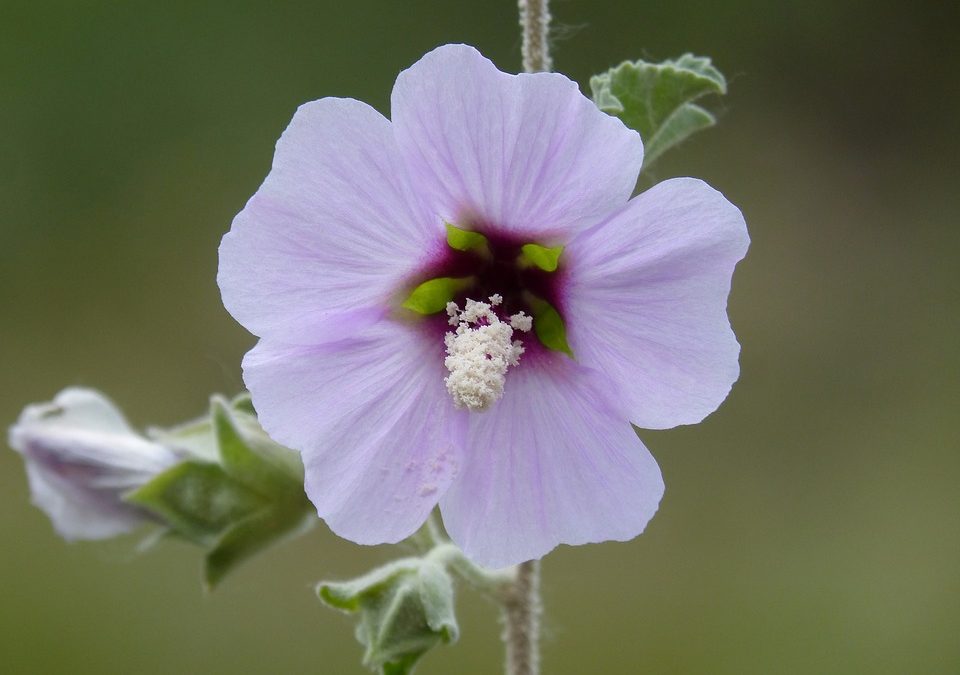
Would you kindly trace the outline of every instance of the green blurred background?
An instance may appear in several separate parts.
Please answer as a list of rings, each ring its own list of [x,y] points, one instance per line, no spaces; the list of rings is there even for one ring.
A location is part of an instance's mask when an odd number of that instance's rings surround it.
[[[667,496],[646,534],[630,543],[559,549],[545,561],[545,673],[960,673],[960,444],[958,438],[960,304],[957,116],[960,100],[956,2],[640,2],[556,0],[556,67],[585,86],[590,75],[630,57],[668,58],[688,51],[710,55],[731,80],[731,94],[719,104],[722,123],[656,165],[656,178],[690,174],[707,179],[745,211],[754,244],[736,274],[730,312],[743,347],[741,379],[723,408],[699,426],[643,435],[666,474]],[[519,70],[519,37],[512,2],[364,1],[313,2],[4,2],[0,7],[0,418],[7,425],[28,401],[47,400],[66,384],[96,386],[116,399],[136,425],[171,424],[204,412],[209,393],[240,390],[239,361],[254,340],[223,311],[215,283],[217,242],[270,167],[273,144],[300,102],[328,95],[362,98],[385,112],[396,73],[439,43],[463,41],[477,46],[505,70]],[[200,592],[198,550],[172,543],[138,557],[133,541],[66,545],[30,502],[20,459],[0,452],[0,671],[6,673],[361,673],[350,620],[318,605],[310,590],[315,580],[359,573],[396,552],[341,542],[323,528],[251,562],[212,596]],[[494,608],[465,588],[458,594],[463,640],[426,657],[421,673],[496,673],[501,659]]]

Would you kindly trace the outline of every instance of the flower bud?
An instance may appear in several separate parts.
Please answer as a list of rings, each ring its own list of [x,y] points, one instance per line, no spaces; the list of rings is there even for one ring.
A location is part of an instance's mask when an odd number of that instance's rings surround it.
[[[122,495],[141,486],[178,461],[172,451],[139,435],[131,428],[115,405],[99,392],[90,389],[68,388],[59,393],[52,402],[27,406],[16,423],[9,429],[9,445],[24,457],[33,503],[47,514],[59,534],[67,540],[104,539],[131,531],[149,518],[145,511],[122,501]]]

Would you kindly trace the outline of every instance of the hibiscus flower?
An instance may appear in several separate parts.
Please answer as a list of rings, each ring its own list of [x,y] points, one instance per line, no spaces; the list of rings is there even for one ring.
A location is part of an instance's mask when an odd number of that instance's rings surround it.
[[[447,532],[470,559],[496,568],[540,557],[558,545],[631,539],[644,530],[665,490],[659,468],[633,427],[659,429],[698,422],[718,407],[737,378],[739,346],[725,314],[732,272],[749,245],[741,212],[701,180],[670,179],[631,199],[643,158],[642,140],[617,119],[600,111],[567,77],[553,73],[506,75],[470,46],[438,47],[398,76],[391,96],[391,120],[356,99],[326,98],[302,105],[277,144],[272,170],[222,239],[218,280],[226,309],[260,340],[244,359],[244,377],[264,428],[277,441],[302,453],[307,494],[334,533],[362,544],[397,542],[415,533],[438,503]]]

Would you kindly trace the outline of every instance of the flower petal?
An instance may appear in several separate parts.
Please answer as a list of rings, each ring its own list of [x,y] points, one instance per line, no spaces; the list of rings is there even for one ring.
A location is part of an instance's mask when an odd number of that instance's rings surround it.
[[[132,531],[145,521],[142,513],[120,501],[113,495],[81,488],[69,479],[39,462],[28,461],[25,466],[31,495],[31,502],[48,516],[59,536],[68,541],[106,539]]]
[[[665,488],[656,462],[637,437],[624,415],[612,404],[605,390],[610,388],[604,376],[577,365],[565,356],[551,355],[551,364],[523,363],[508,376],[504,397],[490,412],[473,415],[463,470],[440,503],[446,530],[471,560],[494,569],[541,557],[560,543],[579,544],[609,540],[628,540],[640,534],[655,513]]]
[[[569,343],[583,364],[600,369],[618,383],[632,422],[643,428],[665,428],[698,422],[721,405],[739,374],[739,345],[727,319],[726,307],[734,266],[744,257],[749,241],[742,214],[722,194],[697,179],[682,178],[665,181],[633,199],[628,206],[603,224],[576,238],[566,249],[570,277],[565,305]]]
[[[160,444],[149,441],[132,429],[117,406],[99,391],[77,387],[69,387],[59,392],[51,402],[33,404],[26,407],[17,422],[9,431],[10,446],[28,458],[49,457],[49,463],[59,466],[81,466],[96,467],[118,477],[125,477],[125,487],[135,486],[172,465],[176,458],[173,452]]]
[[[425,520],[457,472],[461,454],[464,416],[455,414],[443,383],[441,340],[429,341],[416,328],[383,320],[360,335],[314,347],[285,346],[263,340],[244,358],[244,377],[265,430],[277,442],[300,451],[305,465],[306,491],[319,514],[336,534],[361,544],[394,543],[412,534]]]
[[[121,412],[114,403],[99,391],[78,387],[68,387],[58,393],[51,403],[32,404],[26,408],[18,421],[19,425],[42,425],[49,428],[85,428],[121,434],[131,434],[135,433]]]
[[[275,338],[287,344],[316,344],[342,334],[338,329],[342,321],[367,325],[376,321],[397,285],[429,256],[431,246],[443,245],[444,224],[423,207],[420,198],[410,190],[389,121],[366,104],[350,99],[327,98],[302,105],[278,142],[271,173],[234,222],[221,244],[218,280],[225,306],[240,323],[257,336]]]
[[[561,74],[549,73],[510,75],[501,72],[475,49],[464,45],[447,45],[434,50],[398,76],[392,95],[391,113],[398,144],[420,189],[430,193],[442,217],[460,226],[479,220],[489,226],[527,235],[533,240],[569,233],[622,206],[629,199],[642,163],[642,144],[638,135],[615,118],[604,113],[580,93],[576,84]]]

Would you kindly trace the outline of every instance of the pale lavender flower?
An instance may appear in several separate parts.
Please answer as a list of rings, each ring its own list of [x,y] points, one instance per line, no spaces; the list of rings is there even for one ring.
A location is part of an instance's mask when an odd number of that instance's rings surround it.
[[[144,512],[121,501],[123,494],[144,484],[178,460],[173,452],[138,435],[127,423],[122,414],[111,401],[97,391],[79,388],[68,388],[59,393],[52,402],[31,405],[25,408],[16,424],[9,429],[9,444],[24,457],[33,503],[48,515],[58,533],[67,540],[104,539],[131,531],[146,520]]]
[[[642,531],[656,510],[664,489],[659,467],[630,427],[665,428],[697,422],[717,408],[738,376],[739,347],[725,313],[732,272],[749,244],[743,217],[722,195],[697,179],[670,179],[630,200],[642,161],[641,138],[580,94],[576,84],[560,74],[504,74],[470,46],[440,46],[400,75],[392,92],[391,121],[357,100],[328,98],[302,105],[278,143],[272,170],[221,242],[219,280],[225,306],[260,342],[244,359],[244,376],[265,429],[275,440],[302,452],[307,492],[321,516],[337,534],[360,543],[396,542],[415,532],[438,502],[449,534],[472,560],[494,568],[541,556],[557,545],[630,539]],[[466,279],[445,312],[423,317],[400,306],[418,284],[442,276]],[[537,339],[537,302],[558,310],[573,355],[547,348]],[[555,272],[516,262],[524,244],[564,248]],[[446,241],[446,223],[486,236],[484,251],[455,251]]]

